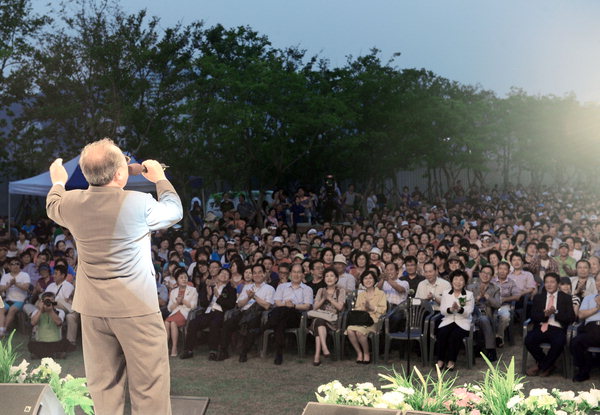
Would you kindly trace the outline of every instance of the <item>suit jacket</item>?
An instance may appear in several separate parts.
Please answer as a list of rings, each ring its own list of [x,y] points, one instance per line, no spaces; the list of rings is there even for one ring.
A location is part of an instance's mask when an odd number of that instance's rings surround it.
[[[236,304],[237,298],[237,292],[236,288],[232,287],[231,284],[226,284],[216,301],[217,304],[220,305],[224,312],[234,308]],[[198,288],[199,296],[199,303],[200,307],[207,308],[209,305],[212,299],[208,299],[207,294],[207,286],[205,282],[202,282]]]
[[[78,256],[77,282],[73,305],[75,310],[85,315],[100,317],[126,317],[147,315],[159,311],[154,269],[151,254],[151,231],[168,227],[181,220],[183,213],[181,202],[173,186],[166,179],[156,183],[158,202],[149,194],[113,187],[91,186],[85,190],[66,190],[60,185],[54,185],[49,191],[46,202],[47,216],[60,225],[69,228],[77,242]]]
[[[460,300],[453,295],[453,290],[443,293],[440,306],[440,313],[444,316],[439,326],[440,328],[455,322],[462,330],[470,330],[472,319],[472,314],[474,310],[474,297],[472,292],[464,289],[462,295],[466,300],[465,304],[460,311],[453,312],[450,310],[455,301],[460,304]]]
[[[555,320],[561,324],[562,328],[566,330],[568,326],[576,320],[571,296],[559,290],[557,292],[558,296],[556,301],[557,307],[556,306],[557,312],[555,315]],[[546,308],[547,300],[547,292],[545,291],[534,296],[531,312],[531,319],[535,326],[537,326],[544,322],[547,322],[549,318],[544,315],[544,309]]]
[[[500,289],[496,284],[490,282],[486,291],[486,294],[490,297],[484,302],[485,306],[485,313],[490,319],[493,318],[494,312],[496,310],[502,305]],[[480,288],[481,283],[479,279],[475,279],[472,283],[467,286],[467,290],[471,291],[476,298],[479,294]]]

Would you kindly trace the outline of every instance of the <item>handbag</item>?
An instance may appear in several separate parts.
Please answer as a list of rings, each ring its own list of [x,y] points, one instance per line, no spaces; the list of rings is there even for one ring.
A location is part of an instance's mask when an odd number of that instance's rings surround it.
[[[367,311],[359,310],[351,310],[348,315],[348,325],[365,326],[370,326],[374,324],[373,320]]]
[[[326,321],[331,322],[336,322],[339,316],[335,313],[324,310],[308,310],[307,314],[309,318],[319,318]]]

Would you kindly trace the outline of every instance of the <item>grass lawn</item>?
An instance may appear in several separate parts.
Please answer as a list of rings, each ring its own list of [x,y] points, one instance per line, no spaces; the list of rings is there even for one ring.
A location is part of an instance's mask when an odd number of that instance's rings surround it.
[[[201,396],[211,398],[207,414],[214,415],[226,415],[239,413],[273,415],[299,415],[308,401],[315,400],[315,392],[318,386],[336,379],[344,384],[363,382],[371,382],[379,386],[378,373],[384,372],[393,365],[399,370],[405,367],[405,360],[400,358],[398,352],[394,352],[388,364],[382,363],[376,365],[356,365],[353,359],[347,359],[340,362],[326,360],[318,367],[312,366],[312,338],[309,338],[308,356],[301,360],[294,353],[285,354],[283,366],[274,366],[272,354],[263,360],[256,354],[250,354],[247,363],[238,363],[237,354],[222,362],[207,361],[207,347],[201,346],[196,350],[194,358],[185,360],[171,358],[172,395]],[[560,371],[547,378],[529,378],[525,388],[559,388],[565,390],[582,390],[589,389],[593,383],[600,384],[597,379],[592,378],[589,382],[578,384],[563,378]],[[475,367],[470,370],[466,369],[465,354],[461,352],[455,374],[459,377],[457,384],[482,380],[481,372],[487,367],[481,358],[477,359]],[[70,373],[75,376],[85,376],[81,348],[59,361],[63,368],[63,374]],[[502,361],[508,363],[514,353],[517,366],[520,371],[522,339],[518,336],[513,347],[507,346],[500,350],[503,354]],[[21,343],[21,357],[30,360],[26,347],[27,337],[17,334],[14,341],[15,345]],[[419,359],[413,352],[411,359],[421,370],[430,371],[431,367],[423,368]],[[529,356],[528,364],[534,362]]]

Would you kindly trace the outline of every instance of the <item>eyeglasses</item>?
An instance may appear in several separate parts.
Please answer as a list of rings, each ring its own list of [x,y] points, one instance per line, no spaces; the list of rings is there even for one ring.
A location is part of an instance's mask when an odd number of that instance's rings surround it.
[[[20,266],[20,263],[13,262],[9,264],[12,266],[16,266],[14,265],[19,266]]]

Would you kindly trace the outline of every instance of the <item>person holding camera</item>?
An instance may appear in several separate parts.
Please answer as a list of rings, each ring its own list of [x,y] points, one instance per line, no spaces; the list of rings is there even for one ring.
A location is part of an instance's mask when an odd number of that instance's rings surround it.
[[[66,327],[67,331],[66,338],[70,344],[69,352],[76,348],[79,319],[79,313],[78,313],[72,309],[72,300],[74,293],[74,286],[66,280],[68,273],[68,268],[64,265],[60,264],[55,266],[54,271],[54,281],[47,286],[45,292],[53,292],[55,295],[56,307],[65,312]]]
[[[63,357],[67,349],[68,345],[66,341],[62,339],[62,326],[65,314],[64,311],[57,308],[57,304],[54,292],[45,292],[41,295],[41,299],[37,304],[37,308],[32,315],[31,322],[32,326],[35,327],[35,334],[32,340],[28,344],[28,350],[30,351],[32,359],[38,359],[44,357]]]

